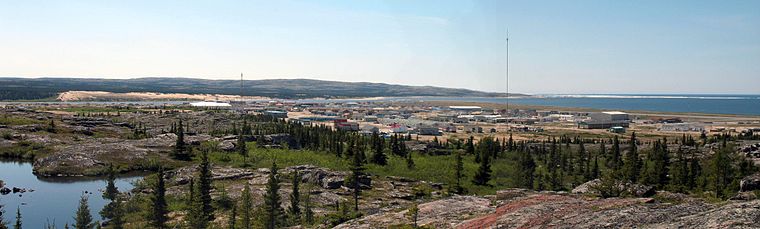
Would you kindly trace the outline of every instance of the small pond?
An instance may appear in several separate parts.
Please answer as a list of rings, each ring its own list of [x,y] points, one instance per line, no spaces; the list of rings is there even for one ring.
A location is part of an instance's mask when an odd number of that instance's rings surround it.
[[[32,172],[32,163],[28,162],[6,161],[0,161],[0,180],[4,181],[7,188],[17,187],[35,191],[23,193],[12,193],[5,195],[0,195],[0,204],[4,205],[5,219],[11,226],[15,221],[16,207],[20,208],[24,228],[43,228],[49,220],[52,225],[53,221],[59,229],[66,223],[72,224],[79,199],[83,194],[88,196],[91,213],[95,220],[102,220],[98,213],[107,202],[101,196],[106,184],[104,178],[80,177],[52,178],[35,176]],[[117,178],[116,185],[121,193],[133,188],[133,182],[143,178],[139,176],[130,176]]]

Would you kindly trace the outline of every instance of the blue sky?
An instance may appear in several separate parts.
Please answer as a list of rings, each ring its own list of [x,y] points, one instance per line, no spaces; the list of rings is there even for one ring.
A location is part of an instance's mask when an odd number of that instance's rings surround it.
[[[442,1],[166,1],[0,1],[0,76],[45,77],[88,77],[121,78],[172,76],[217,79],[235,79],[243,71],[247,79],[298,78],[440,86],[492,91],[505,91],[505,36],[508,26],[510,35],[510,91],[526,93],[760,93],[760,1]]]

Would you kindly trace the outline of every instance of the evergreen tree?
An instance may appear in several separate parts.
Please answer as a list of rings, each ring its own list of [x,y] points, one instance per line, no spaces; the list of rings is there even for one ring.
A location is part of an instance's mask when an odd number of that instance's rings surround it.
[[[732,190],[729,190],[729,186],[734,180],[734,170],[729,157],[730,149],[727,147],[722,147],[713,155],[710,164],[710,174],[708,178],[710,182],[710,188],[715,191],[716,198],[726,198],[730,194]]]
[[[373,149],[373,153],[371,161],[372,163],[380,165],[387,165],[387,157],[384,152],[384,142],[386,141],[379,137],[378,133],[373,133],[372,135]]]
[[[405,158],[406,165],[409,170],[410,168],[410,170],[415,168],[415,164],[413,159],[412,157],[412,153],[408,153]]]
[[[532,187],[533,189],[534,173],[536,165],[531,155],[527,152],[519,152],[518,159],[517,180],[520,187],[531,189]]]
[[[208,220],[203,213],[202,209],[203,209],[201,200],[200,202],[199,191],[195,184],[194,179],[191,179],[189,185],[189,193],[187,199],[187,213],[185,218],[189,227],[191,228],[204,229],[208,227]]]
[[[18,206],[17,208],[16,221],[14,225],[14,229],[22,229],[22,217],[20,212],[20,208]]]
[[[155,186],[153,188],[154,190],[150,198],[151,206],[150,213],[148,217],[148,220],[151,226],[157,229],[163,229],[167,228],[166,222],[168,221],[167,215],[168,213],[168,207],[165,196],[166,189],[165,184],[163,167],[162,169],[161,167],[156,175],[157,179]]]
[[[4,215],[5,211],[3,210],[4,206],[5,205],[0,204],[0,229],[8,229],[6,225],[6,220],[5,222]]]
[[[252,222],[253,211],[251,193],[250,187],[247,181],[246,183],[243,192],[241,196],[241,229],[252,229],[253,220]]]
[[[179,123],[176,128],[176,132],[175,133],[177,137],[176,142],[174,148],[172,152],[172,156],[174,159],[181,160],[185,160],[187,161],[191,159],[185,142],[184,139],[184,128],[182,123],[182,119],[179,119]]]
[[[702,187],[698,187],[699,185],[698,179],[702,177],[702,168],[700,164],[698,159],[692,154],[692,155],[689,161],[689,165],[688,186],[691,191],[692,190]]]
[[[600,170],[598,162],[598,155],[595,155],[594,158],[593,168],[592,170],[590,179],[595,179],[599,178],[600,174]]]
[[[108,204],[106,204],[100,212],[100,215],[105,219],[109,219],[109,225],[113,228],[118,229],[122,228],[124,223],[123,218],[123,212],[119,198],[119,193],[118,189],[115,185],[115,179],[116,173],[112,165],[109,165],[107,171],[106,188],[102,195],[103,198],[110,201]]]
[[[233,204],[232,207],[228,221],[228,229],[234,229],[236,228],[237,212],[237,204]]]
[[[358,203],[361,190],[360,185],[360,180],[364,170],[365,170],[364,166],[361,159],[358,155],[354,155],[350,168],[352,173],[351,172],[352,183],[354,202],[354,210],[358,212]]]
[[[311,195],[310,192],[307,192],[305,205],[304,220],[307,225],[310,225],[314,223],[314,213],[312,208],[311,197],[310,199]]]
[[[408,210],[407,214],[409,215],[413,224],[413,228],[418,228],[417,223],[418,216],[419,212],[419,208],[417,204],[418,203],[413,203],[412,207]]]
[[[76,216],[74,218],[75,221],[74,228],[79,229],[90,229],[94,228],[95,224],[93,223],[93,219],[90,211],[88,203],[88,199],[86,195],[82,195],[80,199],[78,208],[76,212]]]
[[[636,133],[632,133],[629,151],[626,155],[626,160],[624,160],[623,169],[623,178],[628,181],[634,182],[638,181],[638,179],[641,169],[641,160],[638,155],[637,148],[637,142],[635,134]]]
[[[623,165],[622,156],[618,138],[616,135],[613,140],[612,151],[611,157],[609,161],[608,167],[612,169],[612,171],[616,173],[620,171]]]
[[[301,178],[298,172],[299,171],[295,171],[293,175],[292,186],[292,192],[290,198],[290,205],[288,209],[288,213],[291,217],[293,224],[297,224],[300,220],[301,216],[300,197],[299,185]]]
[[[210,164],[207,150],[203,150],[201,154],[201,162],[199,167],[198,190],[198,196],[203,216],[207,221],[214,221],[214,209],[212,205],[211,191],[212,187],[212,176]]]
[[[464,192],[464,188],[462,187],[461,180],[464,176],[464,172],[463,163],[462,159],[463,160],[462,156],[460,152],[456,152],[455,159],[455,178],[456,182],[454,187],[453,189],[454,193],[461,194]]]
[[[243,133],[239,134],[237,139],[236,146],[237,152],[245,158],[249,157],[248,156],[248,151]]]
[[[470,136],[465,145],[466,152],[469,156],[469,154],[474,154],[475,152],[474,141],[474,137],[472,136]]]
[[[47,130],[47,131],[51,133],[55,133],[56,131],[56,125],[54,121],[54,119],[51,119],[48,125]]]
[[[480,185],[483,186],[488,185],[488,181],[489,183],[492,170],[491,172],[490,158],[486,156],[481,159],[480,165],[477,171],[476,172],[472,182],[476,185]]]
[[[281,199],[278,192],[280,187],[279,182],[279,178],[277,174],[277,166],[274,161],[270,170],[269,178],[266,187],[266,192],[264,198],[264,213],[265,227],[268,229],[274,229],[283,225],[283,221],[284,211],[280,205]]]
[[[689,184],[689,177],[688,163],[684,155],[683,149],[679,148],[676,154],[676,160],[670,168],[669,172],[671,177],[669,185],[669,189],[676,192],[685,192]]]

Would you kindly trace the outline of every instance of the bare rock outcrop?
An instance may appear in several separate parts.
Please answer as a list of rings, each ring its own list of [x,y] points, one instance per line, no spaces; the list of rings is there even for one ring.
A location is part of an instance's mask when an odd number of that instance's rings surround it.
[[[453,196],[453,197],[421,204],[419,206],[418,225],[431,226],[435,228],[451,228],[458,223],[466,219],[493,211],[490,200],[484,198],[472,196]],[[349,221],[334,228],[376,228],[381,227],[383,228],[394,225],[410,224],[412,223],[407,215],[408,209],[396,212],[388,212],[375,214]]]
[[[618,181],[615,181],[610,184],[606,184],[600,179],[595,179],[577,186],[571,192],[575,194],[587,194],[600,196],[602,194],[600,190],[605,188],[610,189],[614,189],[620,192],[625,195],[630,195],[636,197],[646,197],[651,196],[655,194],[655,190],[653,186],[651,186],[634,183]],[[603,187],[606,185],[611,187]]]
[[[219,180],[236,179],[249,178],[254,176],[256,174],[254,172],[248,169],[239,168],[235,168],[227,166],[215,166],[211,165],[212,180]],[[179,185],[183,185],[189,183],[190,179],[196,176],[199,169],[199,165],[193,165],[176,169],[176,170],[167,172],[165,175],[165,179],[171,183]]]
[[[153,149],[138,147],[130,141],[126,141],[117,139],[107,139],[103,138],[98,141],[85,142],[77,144],[67,145],[59,149],[55,152],[45,157],[37,159],[34,163],[34,172],[39,175],[46,176],[69,176],[98,175],[107,167],[109,163],[115,163],[129,168],[138,169],[149,160],[147,156],[151,153],[158,152]]]
[[[744,192],[756,190],[760,190],[760,173],[755,173],[757,174],[750,175],[741,179],[740,184],[740,191]]]

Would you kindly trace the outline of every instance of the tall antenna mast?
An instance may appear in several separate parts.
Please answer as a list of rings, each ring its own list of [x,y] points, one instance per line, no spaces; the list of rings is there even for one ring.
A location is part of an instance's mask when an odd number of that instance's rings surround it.
[[[509,34],[508,29],[507,27],[506,42],[506,101],[507,107],[506,105],[507,111],[508,114],[510,112],[509,107]]]
[[[240,76],[240,100],[242,103],[243,99],[243,73],[241,73]]]

